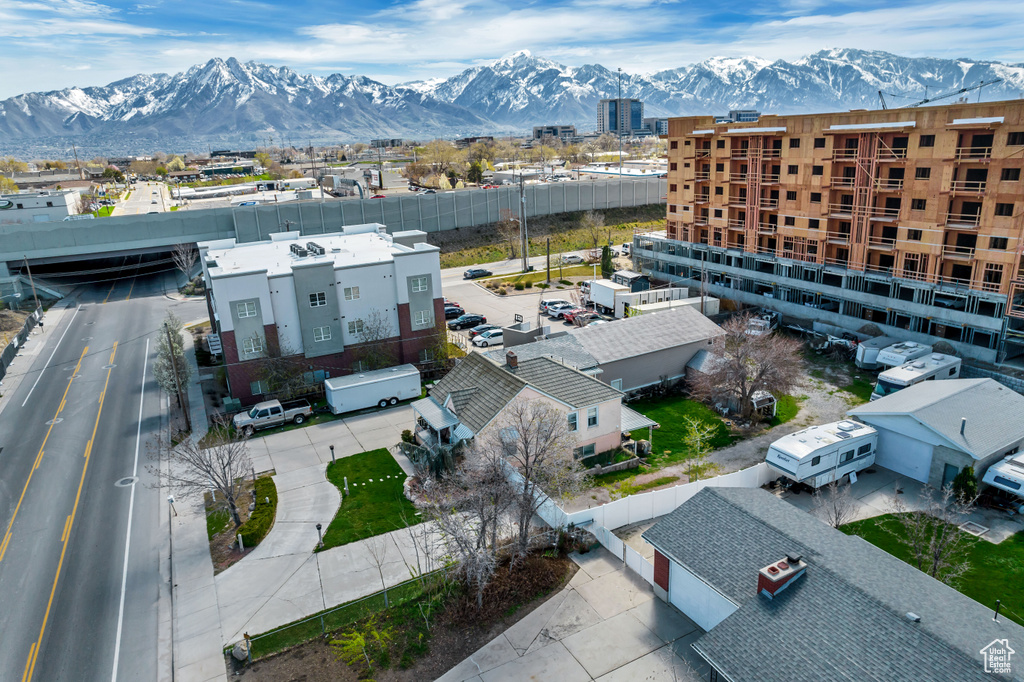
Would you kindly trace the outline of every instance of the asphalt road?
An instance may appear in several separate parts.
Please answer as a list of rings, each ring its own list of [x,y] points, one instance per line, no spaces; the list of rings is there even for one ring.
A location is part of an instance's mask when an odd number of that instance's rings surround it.
[[[69,309],[59,324],[31,337],[30,344],[44,344],[18,371],[27,370],[16,389],[3,395],[5,406],[0,418],[0,627],[0,680],[156,680],[158,669],[158,595],[161,584],[159,553],[169,534],[159,521],[167,494],[153,486],[147,443],[165,420],[165,401],[153,378],[152,367],[160,325],[169,307],[184,320],[203,316],[203,303],[173,301],[164,296],[165,287],[173,287],[172,276],[164,273],[83,286],[72,296],[80,306]]]
[[[145,214],[153,212],[161,213],[167,211],[172,204],[167,187],[163,182],[144,182],[140,181],[133,186],[130,197],[119,205],[112,215],[132,215]]]

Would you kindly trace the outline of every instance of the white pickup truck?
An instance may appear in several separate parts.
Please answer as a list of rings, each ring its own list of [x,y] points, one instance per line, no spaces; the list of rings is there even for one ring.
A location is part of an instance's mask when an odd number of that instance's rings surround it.
[[[305,400],[298,400],[282,403],[277,400],[259,402],[247,412],[239,413],[233,417],[233,423],[236,430],[240,430],[250,435],[256,430],[274,427],[290,422],[301,424],[313,413],[310,403]]]

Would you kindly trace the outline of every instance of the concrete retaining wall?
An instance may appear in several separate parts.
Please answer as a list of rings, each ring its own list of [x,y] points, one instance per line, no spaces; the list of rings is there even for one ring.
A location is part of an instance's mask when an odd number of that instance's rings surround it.
[[[991,378],[1018,393],[1024,394],[1024,379],[1006,374],[969,365],[963,365],[960,374],[961,378]]]

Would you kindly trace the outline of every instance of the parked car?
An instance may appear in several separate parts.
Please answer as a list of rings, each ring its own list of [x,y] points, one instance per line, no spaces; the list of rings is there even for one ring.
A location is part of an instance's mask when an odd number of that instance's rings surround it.
[[[447,320],[457,318],[461,316],[465,313],[464,309],[457,305],[453,306],[445,305],[445,319]]]
[[[427,195],[425,194],[437,194],[436,190],[432,189],[426,189],[421,192],[421,194]]]
[[[458,302],[452,301],[444,297],[444,299],[443,299],[445,307],[455,306],[456,307],[460,307]]]
[[[485,269],[475,268],[465,270],[464,275],[464,279],[475,279],[483,277],[490,277],[493,273]]]
[[[503,330],[499,328],[486,331],[473,338],[474,345],[485,348],[491,345],[495,345],[503,342]]]
[[[298,400],[282,403],[277,400],[259,402],[248,411],[233,416],[233,424],[235,429],[251,435],[254,431],[281,425],[288,422],[301,424],[313,413],[310,403],[305,400]]]
[[[478,325],[487,323],[486,317],[478,314],[464,314],[448,323],[448,328],[452,330],[460,330],[474,327]]]
[[[491,324],[481,324],[470,329],[469,333],[470,339],[484,332],[501,328],[497,325]]]
[[[498,185],[492,184],[481,185],[481,189],[494,189],[499,187]]]
[[[570,303],[554,306],[548,307],[547,314],[554,319],[563,319],[563,316],[567,313],[578,309],[577,305]]]
[[[382,199],[386,198],[386,195],[378,194],[374,195],[373,195],[369,198],[376,199]]]
[[[596,321],[604,321],[599,314],[592,311],[585,312],[574,315],[572,321],[574,325],[580,327],[587,326]]]
[[[151,204],[158,204],[158,201],[157,200],[153,200],[152,199]]]
[[[561,262],[564,264],[581,264],[585,262],[583,257],[576,254],[568,254],[561,257]]]
[[[582,307],[578,307],[562,314],[562,318],[566,321],[574,324],[578,324],[578,320],[580,320],[588,315],[598,318],[598,315]]]
[[[619,248],[618,247],[610,246],[609,249],[610,252],[613,257],[617,257],[622,254],[621,253]]]
[[[539,307],[540,312],[544,313],[548,312],[549,308],[553,307],[557,305],[567,305],[571,303],[567,300],[563,299],[541,299]]]

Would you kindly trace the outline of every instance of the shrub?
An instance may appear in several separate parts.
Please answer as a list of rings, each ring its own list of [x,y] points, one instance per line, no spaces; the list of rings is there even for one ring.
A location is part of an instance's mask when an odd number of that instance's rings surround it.
[[[415,438],[411,430],[407,429],[402,431],[401,438],[403,442],[408,443],[415,443]]]
[[[550,285],[546,283],[538,283],[536,286],[541,289],[546,289],[550,287]]]
[[[951,485],[954,493],[958,499],[965,501],[970,501],[976,499],[978,492],[978,484],[975,476],[973,467],[968,466],[961,470],[953,480]]]
[[[507,290],[504,288],[502,288],[497,291],[498,295],[503,296],[507,295]]]
[[[531,281],[526,281],[525,284],[525,288],[529,289],[533,287],[533,282]]]
[[[559,280],[559,283],[563,285],[567,285],[571,286],[574,284],[570,281],[568,280]]]
[[[277,493],[275,484],[270,476],[266,476],[256,479],[254,494],[256,504],[248,520],[239,528],[238,532],[242,537],[244,547],[249,548],[257,546],[265,537],[273,525],[275,519],[277,502]],[[269,505],[266,501],[268,497],[270,501]]]
[[[525,289],[525,285],[521,282],[519,282],[514,285],[514,289],[517,291],[522,291]]]

